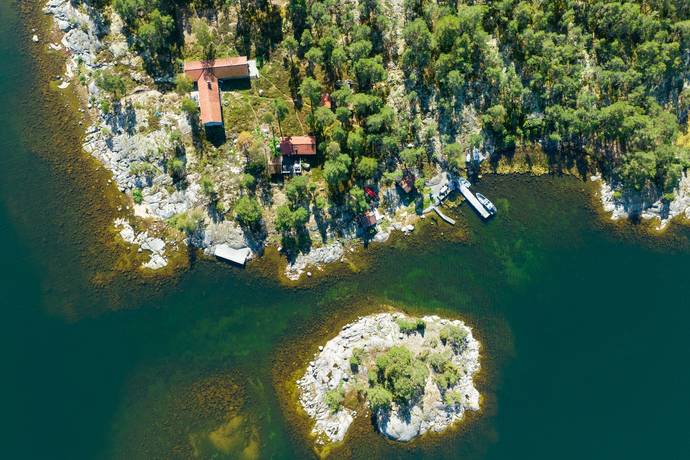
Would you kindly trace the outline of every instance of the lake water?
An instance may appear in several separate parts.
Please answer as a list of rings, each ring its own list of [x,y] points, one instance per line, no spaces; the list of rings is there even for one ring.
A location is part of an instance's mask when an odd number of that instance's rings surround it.
[[[427,223],[415,236],[372,247],[353,259],[358,271],[341,270],[297,288],[287,288],[272,280],[268,262],[255,263],[243,271],[203,259],[165,279],[147,279],[119,268],[125,263],[107,228],[122,203],[103,170],[79,151],[79,126],[68,99],[48,87],[48,79],[62,69],[57,60],[42,56],[31,40],[33,2],[0,1],[0,241],[1,355],[5,370],[1,378],[3,458],[70,459],[113,458],[309,458],[315,456],[292,397],[282,397],[318,346],[336,333],[344,323],[389,303],[412,313],[435,313],[463,318],[474,327],[484,349],[479,385],[484,409],[450,434],[400,446],[375,435],[368,419],[356,422],[345,446],[333,452],[333,458],[466,458],[471,459],[690,458],[688,415],[690,411],[689,287],[690,230],[675,226],[660,237],[650,237],[642,225],[605,223],[597,213],[591,185],[571,178],[486,177],[478,187],[498,204],[499,216],[485,225],[465,207],[450,212],[462,222],[457,228]]]

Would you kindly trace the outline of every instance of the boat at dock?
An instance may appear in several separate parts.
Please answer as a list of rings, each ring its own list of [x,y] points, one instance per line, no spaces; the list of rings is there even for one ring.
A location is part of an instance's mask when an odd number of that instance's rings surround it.
[[[461,193],[465,198],[471,207],[473,207],[482,218],[485,219],[489,218],[492,214],[481,204],[475,195],[471,192],[467,186],[460,184],[459,189]]]
[[[480,193],[476,193],[476,197],[479,202],[485,207],[487,211],[493,215],[497,213],[497,209],[493,203],[486,197]]]

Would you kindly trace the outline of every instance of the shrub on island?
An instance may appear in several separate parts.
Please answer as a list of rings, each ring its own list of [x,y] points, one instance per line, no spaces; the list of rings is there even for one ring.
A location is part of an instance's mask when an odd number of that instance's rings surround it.
[[[363,349],[359,348],[355,348],[352,352],[352,355],[350,359],[350,363],[351,369],[356,371],[362,363],[363,358],[365,357],[365,353]]]
[[[397,318],[396,321],[402,333],[409,334],[419,331],[423,331],[425,327],[425,322],[420,318],[415,319]]]
[[[381,410],[386,410],[390,409],[393,400],[393,396],[390,391],[389,391],[380,385],[376,385],[376,386],[368,388],[366,391],[366,397],[370,405],[371,410],[374,412]]]
[[[407,404],[419,396],[423,391],[426,380],[429,374],[427,366],[419,359],[413,356],[412,352],[405,346],[393,346],[388,351],[377,357],[376,361],[377,377],[377,383],[390,392],[395,400],[402,404]]]
[[[342,383],[337,388],[326,392],[325,396],[324,401],[332,414],[333,414],[339,411],[345,398],[345,392]]]
[[[464,345],[467,337],[467,333],[466,329],[461,328],[457,326],[450,324],[446,324],[440,331],[439,336],[441,340],[444,344],[448,343],[455,348],[459,348]]]

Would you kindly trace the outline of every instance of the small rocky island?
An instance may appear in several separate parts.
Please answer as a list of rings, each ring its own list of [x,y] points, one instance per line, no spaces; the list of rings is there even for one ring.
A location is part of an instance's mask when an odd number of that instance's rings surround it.
[[[308,367],[303,377],[297,381],[301,405],[314,423],[312,431],[318,446],[343,440],[354,418],[368,408],[374,415],[378,431],[390,439],[401,441],[409,441],[427,432],[441,432],[464,417],[466,410],[480,410],[480,396],[472,379],[480,368],[479,357],[480,343],[473,337],[471,329],[459,320],[442,319],[437,316],[411,317],[398,312],[369,315],[344,326],[339,334],[322,347]]]

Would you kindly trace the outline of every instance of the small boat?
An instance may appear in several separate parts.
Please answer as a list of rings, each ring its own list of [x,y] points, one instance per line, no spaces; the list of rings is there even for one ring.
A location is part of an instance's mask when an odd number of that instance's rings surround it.
[[[475,193],[476,197],[479,202],[492,214],[496,214],[497,210],[495,206],[490,200],[480,193]]]

